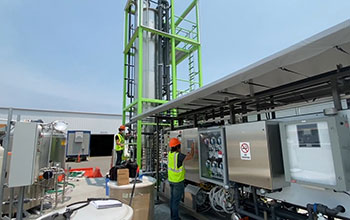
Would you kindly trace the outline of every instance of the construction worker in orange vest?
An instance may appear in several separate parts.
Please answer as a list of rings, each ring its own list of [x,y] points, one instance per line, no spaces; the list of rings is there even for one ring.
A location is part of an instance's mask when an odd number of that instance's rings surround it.
[[[184,194],[184,184],[185,176],[184,161],[192,159],[194,154],[194,142],[191,147],[191,152],[187,155],[181,153],[181,143],[178,138],[172,138],[169,143],[170,151],[168,154],[168,180],[170,185],[171,191],[170,205],[171,215],[171,220],[180,220],[178,211],[180,202]]]
[[[115,147],[116,155],[116,164],[114,165],[120,165],[121,163],[124,150],[125,142],[125,126],[123,125],[122,124],[119,128],[119,134],[118,132],[115,136],[116,143]]]

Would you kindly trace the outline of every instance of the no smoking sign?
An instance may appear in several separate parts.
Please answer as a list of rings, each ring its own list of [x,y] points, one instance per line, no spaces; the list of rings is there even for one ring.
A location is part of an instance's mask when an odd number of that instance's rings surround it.
[[[242,160],[251,160],[251,150],[250,143],[248,142],[240,142],[240,155]]]

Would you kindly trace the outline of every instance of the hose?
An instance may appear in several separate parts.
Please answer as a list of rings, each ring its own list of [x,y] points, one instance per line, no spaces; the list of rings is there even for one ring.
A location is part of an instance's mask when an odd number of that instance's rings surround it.
[[[318,214],[316,213],[320,213],[329,216],[334,217],[339,213],[343,213],[346,211],[344,207],[340,205],[332,209],[322,204],[318,204],[316,203],[314,204],[307,204],[307,210],[309,215],[309,219],[312,219],[313,217],[313,213]]]
[[[212,188],[209,194],[209,200],[212,208],[217,212],[224,212],[230,214],[232,214],[234,211],[234,207],[232,201],[230,201],[230,197],[232,197],[229,192],[222,187],[217,186],[213,188]]]
[[[136,183],[138,181],[136,181],[139,175],[139,167],[138,167],[136,172],[136,176],[135,176],[133,185],[132,192],[130,197],[129,206],[131,206],[132,202],[134,196]]]

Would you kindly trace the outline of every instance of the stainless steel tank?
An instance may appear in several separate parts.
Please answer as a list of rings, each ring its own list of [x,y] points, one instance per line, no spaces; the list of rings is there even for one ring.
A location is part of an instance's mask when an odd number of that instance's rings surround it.
[[[139,66],[139,61],[137,58],[135,61],[135,81],[136,85],[135,92],[135,99],[138,100],[138,87],[139,83],[142,83],[142,88],[143,98],[155,99],[155,80],[156,62],[155,57],[156,59],[156,40],[157,40],[155,35],[149,32],[143,32],[143,49],[142,53],[143,61],[143,71],[142,76],[143,74],[142,82],[139,82],[138,70]],[[155,23],[157,12],[155,9],[145,7],[143,10],[142,21],[142,25],[155,29]],[[135,57],[138,57],[139,51],[139,44],[136,40],[136,50]],[[152,105],[147,105],[143,104],[144,108],[143,111],[150,109]]]
[[[55,132],[52,134],[52,138],[51,149],[50,148],[50,143],[51,133],[49,132],[44,132],[38,146],[40,154],[39,166],[38,168],[48,167],[49,166],[49,162],[51,162],[55,165],[59,164],[61,168],[65,168],[65,164],[66,156],[65,154],[66,150],[66,138],[65,134]],[[49,154],[50,152],[50,157],[48,156]]]
[[[142,98],[152,99],[156,99],[155,71],[156,73],[156,41],[157,39],[155,35],[148,32],[144,32],[142,37],[143,41],[143,49],[142,53],[143,61],[143,66],[142,81],[139,80],[138,70],[139,68],[139,61],[137,58],[135,61],[135,100],[139,99],[138,93],[139,89],[138,87],[141,82],[142,84]],[[143,132],[147,134],[142,136],[143,160],[143,167],[146,167],[146,171],[150,171],[154,170],[154,149],[152,137],[150,134],[154,133],[155,129],[154,126],[149,126],[145,125],[147,126],[143,126]],[[142,25],[155,29],[155,22],[157,14],[156,10],[148,7],[148,4],[143,4],[142,17]],[[142,112],[144,112],[154,108],[155,104],[143,102],[142,105]],[[139,49],[139,43],[136,39],[136,48],[135,57],[139,57],[140,50]],[[136,105],[135,112],[136,116],[138,110]],[[149,121],[154,123],[154,120]]]

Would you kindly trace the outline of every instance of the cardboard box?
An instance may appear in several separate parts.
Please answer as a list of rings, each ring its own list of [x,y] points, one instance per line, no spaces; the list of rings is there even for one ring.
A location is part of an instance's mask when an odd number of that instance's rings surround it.
[[[118,169],[117,174],[117,182],[118,186],[124,185],[128,185],[129,183],[129,169]]]

